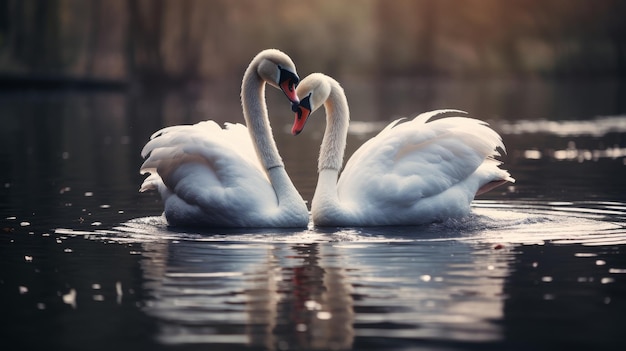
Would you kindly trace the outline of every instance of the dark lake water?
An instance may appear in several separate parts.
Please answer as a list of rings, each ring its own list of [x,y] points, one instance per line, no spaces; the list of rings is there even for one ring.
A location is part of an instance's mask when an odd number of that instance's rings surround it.
[[[345,83],[352,113],[348,155],[391,120],[438,108],[458,108],[490,123],[503,137],[508,153],[501,159],[518,182],[478,197],[468,218],[416,227],[310,229],[304,230],[218,230],[202,232],[173,230],[161,219],[162,203],[156,193],[139,193],[140,150],[153,132],[167,125],[195,123],[204,119],[242,122],[238,98],[238,82],[217,84],[182,93],[21,92],[0,94],[0,306],[2,343],[23,350],[465,350],[623,350],[626,343],[626,88],[614,81],[397,81],[378,87],[367,81]],[[308,201],[312,198],[316,177],[316,156],[324,126],[322,114],[310,121],[306,132],[295,138],[288,133],[293,116],[279,91],[267,91],[275,137],[294,183]]]

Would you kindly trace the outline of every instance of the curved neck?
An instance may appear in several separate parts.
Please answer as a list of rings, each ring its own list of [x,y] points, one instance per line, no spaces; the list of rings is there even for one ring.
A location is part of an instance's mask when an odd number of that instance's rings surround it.
[[[288,176],[273,137],[268,116],[265,98],[265,82],[257,72],[259,60],[258,56],[250,65],[246,71],[242,83],[241,98],[244,117],[246,124],[258,156],[267,173],[270,182],[276,193],[277,206],[282,210],[273,214],[278,218],[287,218],[289,225],[302,226],[308,224],[308,212],[305,203]]]
[[[326,115],[326,126],[324,135],[320,149],[320,153],[318,161],[318,173],[326,169],[341,170],[346,144],[349,121],[350,117],[348,103],[343,89],[336,81],[331,81],[331,87],[329,96],[324,104]]]
[[[337,82],[330,80],[331,86],[330,93],[324,104],[326,113],[326,128],[320,150],[318,165],[319,176],[311,206],[311,211],[314,223],[321,225],[332,225],[337,224],[339,219],[344,219],[348,212],[343,208],[338,195],[337,188],[338,174],[342,166],[347,137],[349,118],[349,111],[346,97],[342,88]]]
[[[244,75],[241,91],[241,99],[244,118],[249,132],[257,153],[265,169],[283,166],[283,163],[274,140],[269,120],[265,98],[265,83],[257,72],[258,66],[258,61],[253,61],[249,66]]]

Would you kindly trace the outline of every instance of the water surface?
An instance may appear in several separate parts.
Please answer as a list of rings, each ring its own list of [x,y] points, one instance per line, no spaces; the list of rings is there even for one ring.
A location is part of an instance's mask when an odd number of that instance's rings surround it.
[[[422,226],[378,228],[308,228],[304,230],[222,230],[188,231],[169,228],[161,216],[162,203],[155,193],[137,193],[141,181],[139,152],[151,133],[165,125],[196,122],[205,118],[241,122],[236,85],[209,86],[195,94],[11,94],[1,96],[0,166],[0,308],[4,317],[1,334],[6,344],[17,343],[21,349],[111,350],[151,349],[280,350],[316,349],[439,350],[622,349],[626,343],[621,329],[626,321],[626,116],[617,84],[602,82],[549,84],[545,82],[517,83],[504,81],[484,83],[437,81],[432,84],[400,81],[388,83],[386,92],[362,82],[345,83],[353,114],[347,154],[395,118],[435,108],[457,107],[489,122],[503,136],[508,153],[502,158],[517,182],[477,198],[470,217]],[[268,96],[275,136],[289,172],[304,197],[309,200],[314,192],[316,155],[324,125],[321,117],[309,122],[307,133],[294,138],[287,133],[292,116],[278,92],[270,90]]]

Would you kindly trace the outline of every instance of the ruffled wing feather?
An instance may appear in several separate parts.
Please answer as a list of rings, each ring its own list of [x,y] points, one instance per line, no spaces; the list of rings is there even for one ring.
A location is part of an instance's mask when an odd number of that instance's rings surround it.
[[[493,178],[509,176],[507,172],[497,168],[498,163],[493,161],[494,157],[499,155],[497,148],[505,150],[500,136],[482,121],[464,117],[450,117],[427,122],[434,116],[444,113],[463,111],[449,110],[439,110],[420,115],[410,121],[402,123],[395,121],[356,151],[347,163],[338,183],[338,193],[341,203],[352,204],[354,211],[366,216],[386,218],[393,222],[393,216],[401,216],[405,209],[410,216],[412,208],[415,215],[432,215],[438,211],[437,206],[453,206],[455,196],[466,201],[466,208],[478,189]],[[462,191],[462,197],[449,195],[457,191]],[[417,211],[421,206],[427,206],[425,212]],[[443,201],[443,193],[448,200]],[[429,201],[439,197],[438,201]]]
[[[155,133],[142,150],[142,156],[147,158],[141,168],[141,173],[150,173],[141,186],[141,191],[158,189],[164,199],[166,216],[171,224],[229,226],[245,226],[260,220],[268,210],[277,206],[276,195],[256,154],[246,127],[239,124],[229,124],[223,129],[214,121],[207,121],[192,125],[167,127]]]

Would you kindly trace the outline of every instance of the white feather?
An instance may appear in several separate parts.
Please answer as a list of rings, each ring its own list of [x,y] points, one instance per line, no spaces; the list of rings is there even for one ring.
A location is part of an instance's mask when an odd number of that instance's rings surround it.
[[[493,158],[499,156],[498,149],[504,150],[504,145],[499,135],[484,122],[466,117],[447,117],[428,122],[432,117],[443,114],[466,112],[456,110],[437,110],[422,114],[409,121],[398,120],[391,123],[377,135],[362,145],[347,162],[338,180],[338,169],[320,169],[320,176],[312,204],[312,214],[315,225],[342,226],[411,225],[431,222],[469,214],[470,204],[477,192],[487,185],[514,181],[508,172],[498,168],[499,162]],[[336,123],[339,129],[340,121],[349,119],[345,95],[335,98],[330,98],[325,104],[327,111],[327,123]],[[304,78],[300,86],[319,86],[307,80],[333,79],[322,74]],[[325,158],[339,157],[340,147],[332,148],[322,146],[321,153],[326,153]],[[345,134],[334,134],[345,146]],[[333,133],[333,124],[326,127],[328,135]]]
[[[257,66],[263,64],[267,70],[267,60],[286,67],[294,65],[286,55],[275,50],[267,50],[257,55],[246,72],[242,86],[242,102],[246,123],[252,127],[250,131],[245,125],[227,123],[224,129],[213,121],[205,121],[196,124],[166,127],[154,133],[141,152],[145,160],[140,170],[141,174],[150,173],[141,186],[140,191],[158,190],[164,202],[165,216],[170,224],[180,226],[242,227],[304,227],[308,225],[309,217],[306,205],[286,174],[271,134],[264,99],[265,78],[259,76]]]

